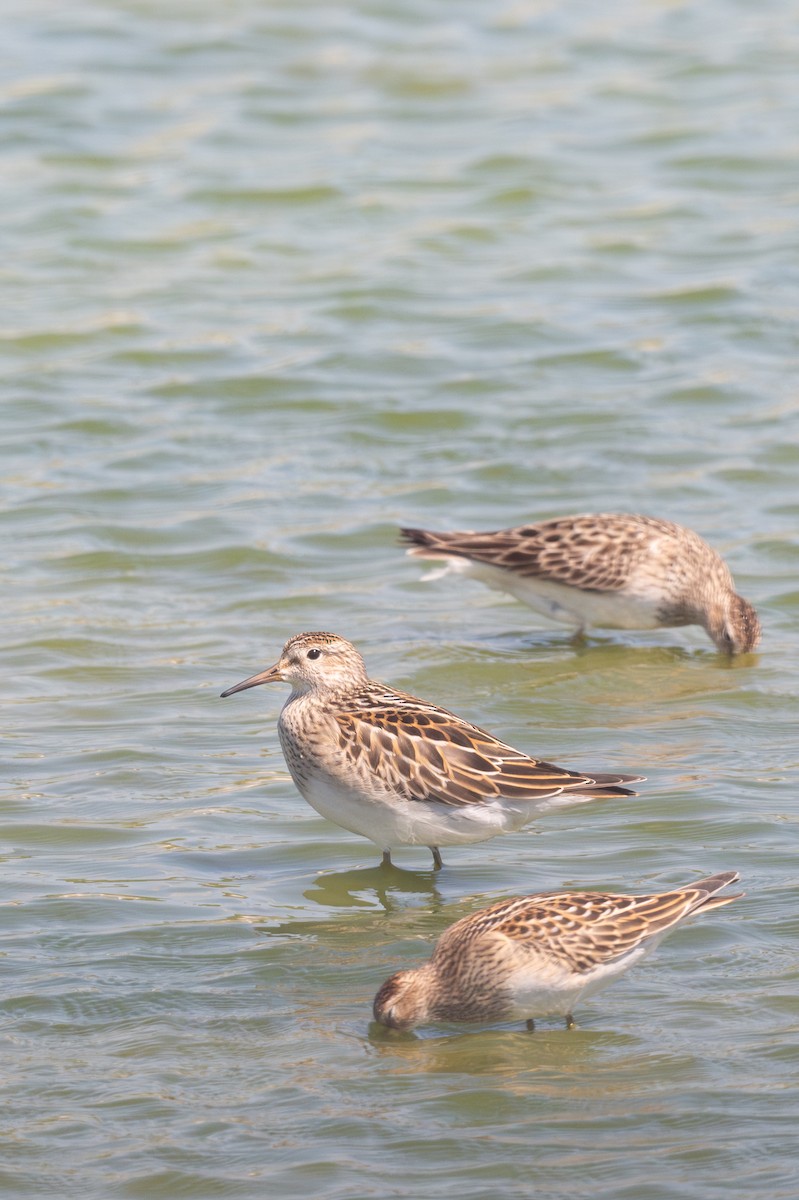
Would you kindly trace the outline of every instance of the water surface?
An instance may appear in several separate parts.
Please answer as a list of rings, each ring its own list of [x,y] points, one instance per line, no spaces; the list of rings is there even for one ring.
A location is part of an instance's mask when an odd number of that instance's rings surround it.
[[[4,1071],[0,1185],[8,1196],[155,1197],[539,1197],[543,1200],[702,1200],[796,1196],[796,730],[799,420],[796,396],[796,143],[799,43],[787,4],[617,5],[612,11],[540,4],[144,3],[31,4],[7,23],[2,90],[2,424],[6,767],[0,804]],[[380,872],[375,848],[319,818],[295,793],[276,743],[281,687],[219,701],[218,692],[272,661],[288,635],[327,627],[357,642],[373,673],[465,714],[519,746],[567,765],[647,774],[640,798],[551,815],[527,832],[445,853],[446,869],[434,877],[426,851],[399,851],[394,872]],[[533,1037],[510,1028],[397,1036],[370,1025],[371,997],[389,971],[420,961],[449,922],[500,896],[564,886],[650,890],[730,867],[741,871],[747,898],[679,932],[648,962],[581,1009],[575,1032],[545,1020]],[[424,581],[395,543],[398,524],[490,528],[569,511],[648,511],[692,525],[720,549],[764,620],[759,654],[728,663],[699,631],[604,635],[577,646],[520,606],[471,585]]]

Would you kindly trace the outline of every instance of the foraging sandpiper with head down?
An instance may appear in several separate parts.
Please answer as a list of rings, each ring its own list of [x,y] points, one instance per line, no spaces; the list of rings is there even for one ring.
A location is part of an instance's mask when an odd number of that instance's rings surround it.
[[[703,627],[721,651],[730,654],[748,653],[759,643],[761,628],[754,606],[736,593],[731,573],[721,556],[692,530],[669,521],[635,514],[580,514],[489,532],[438,532],[407,527],[401,530],[411,556],[447,561],[443,571],[478,579],[492,588],[509,593],[549,619],[571,626],[578,634],[589,627],[627,629],[649,629],[697,624]]]
[[[655,948],[666,933],[692,915],[729,903],[741,894],[720,896],[716,893],[739,878],[738,873],[730,870],[663,893],[630,895],[595,892],[551,892],[500,901],[453,924],[440,936],[430,960],[417,968],[401,970],[388,978],[379,990],[372,1005],[376,1021],[400,1031],[435,1022],[473,1023],[524,1020],[531,1031],[538,1016],[561,1015],[569,1028],[574,1026],[572,1013],[577,1002],[601,990]]]
[[[224,691],[222,697],[269,682],[288,682],[292,689],[279,717],[278,730],[285,759],[298,790],[316,811],[339,825],[374,842],[383,851],[383,862],[389,865],[391,848],[423,844],[431,850],[436,869],[442,865],[439,847],[480,842],[501,833],[518,830],[542,812],[576,802],[636,794],[623,785],[641,781],[644,776],[572,771],[526,755],[445,709],[369,679],[362,656],[351,643],[331,633],[311,632],[291,637],[276,664]]]

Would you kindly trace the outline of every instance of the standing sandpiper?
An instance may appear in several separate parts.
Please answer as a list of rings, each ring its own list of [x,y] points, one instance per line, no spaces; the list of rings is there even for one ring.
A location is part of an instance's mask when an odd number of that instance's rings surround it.
[[[374,842],[383,852],[383,864],[389,864],[391,847],[423,844],[431,850],[436,869],[442,865],[439,847],[483,841],[501,833],[518,830],[542,812],[576,802],[636,794],[622,784],[640,782],[644,776],[574,772],[524,754],[441,707],[369,679],[362,656],[351,643],[331,633],[311,632],[291,637],[276,664],[224,691],[223,696],[277,680],[291,684],[292,690],[280,714],[278,730],[285,759],[298,790],[316,811],[339,825]]]

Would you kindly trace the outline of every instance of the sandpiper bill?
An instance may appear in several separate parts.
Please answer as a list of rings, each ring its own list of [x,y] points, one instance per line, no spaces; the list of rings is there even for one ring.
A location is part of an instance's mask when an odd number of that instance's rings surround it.
[[[224,691],[223,697],[266,683],[285,681],[293,688],[279,716],[278,731],[285,759],[298,790],[316,811],[346,829],[370,839],[383,851],[383,862],[389,865],[391,848],[424,844],[431,850],[436,869],[442,866],[440,847],[479,842],[505,832],[518,830],[542,812],[580,801],[636,794],[623,784],[640,782],[644,776],[572,771],[526,755],[453,713],[369,678],[360,652],[349,642],[329,632],[309,632],[291,637],[274,665]]]
[[[509,593],[549,619],[568,625],[579,633],[589,627],[627,629],[649,629],[697,624],[703,627],[721,651],[732,655],[750,652],[760,640],[761,626],[753,605],[736,593],[732,576],[724,560],[695,531],[666,520],[634,514],[580,514],[489,532],[439,532],[410,528],[400,530],[412,556],[447,561],[440,574],[462,574]]]
[[[561,1015],[569,1028],[574,1025],[572,1013],[577,1002],[604,988],[652,950],[669,930],[693,915],[729,903],[740,895],[716,895],[740,876],[731,870],[661,894],[628,895],[597,892],[551,892],[500,901],[453,924],[440,936],[430,960],[419,967],[399,971],[387,979],[375,997],[373,1010],[376,1021],[399,1031],[434,1022],[480,1023],[523,1019],[531,1031],[536,1017]]]

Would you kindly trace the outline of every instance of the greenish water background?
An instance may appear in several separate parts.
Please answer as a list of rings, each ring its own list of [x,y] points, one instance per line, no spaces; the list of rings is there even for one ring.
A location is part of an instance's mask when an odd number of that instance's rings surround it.
[[[157,1197],[536,1197],[542,1200],[719,1200],[722,1196],[795,1197],[797,1190],[796,802],[799,408],[797,400],[797,155],[799,38],[790,4],[622,2],[608,7],[513,3],[85,3],[5,8],[0,92],[2,417],[5,745],[0,821],[2,1083],[0,1186],[6,1196]],[[272,661],[286,636],[305,628],[330,628],[358,642],[373,673],[464,713],[520,746],[570,766],[640,771],[649,777],[638,799],[549,816],[528,832],[449,852],[437,878],[421,850],[397,853],[398,872],[379,873],[375,848],[318,818],[293,791],[275,738],[281,688],[219,701],[221,689]],[[449,922],[498,896],[567,885],[651,890],[724,868],[740,869],[748,898],[676,934],[655,957],[578,1012],[579,1026],[393,1037],[369,1027],[370,998],[390,970],[418,961]],[[694,526],[722,551],[764,620],[758,656],[727,663],[699,631],[601,636],[577,649],[522,607],[473,586],[426,582],[395,545],[397,524],[488,528],[567,511],[650,511]]]

